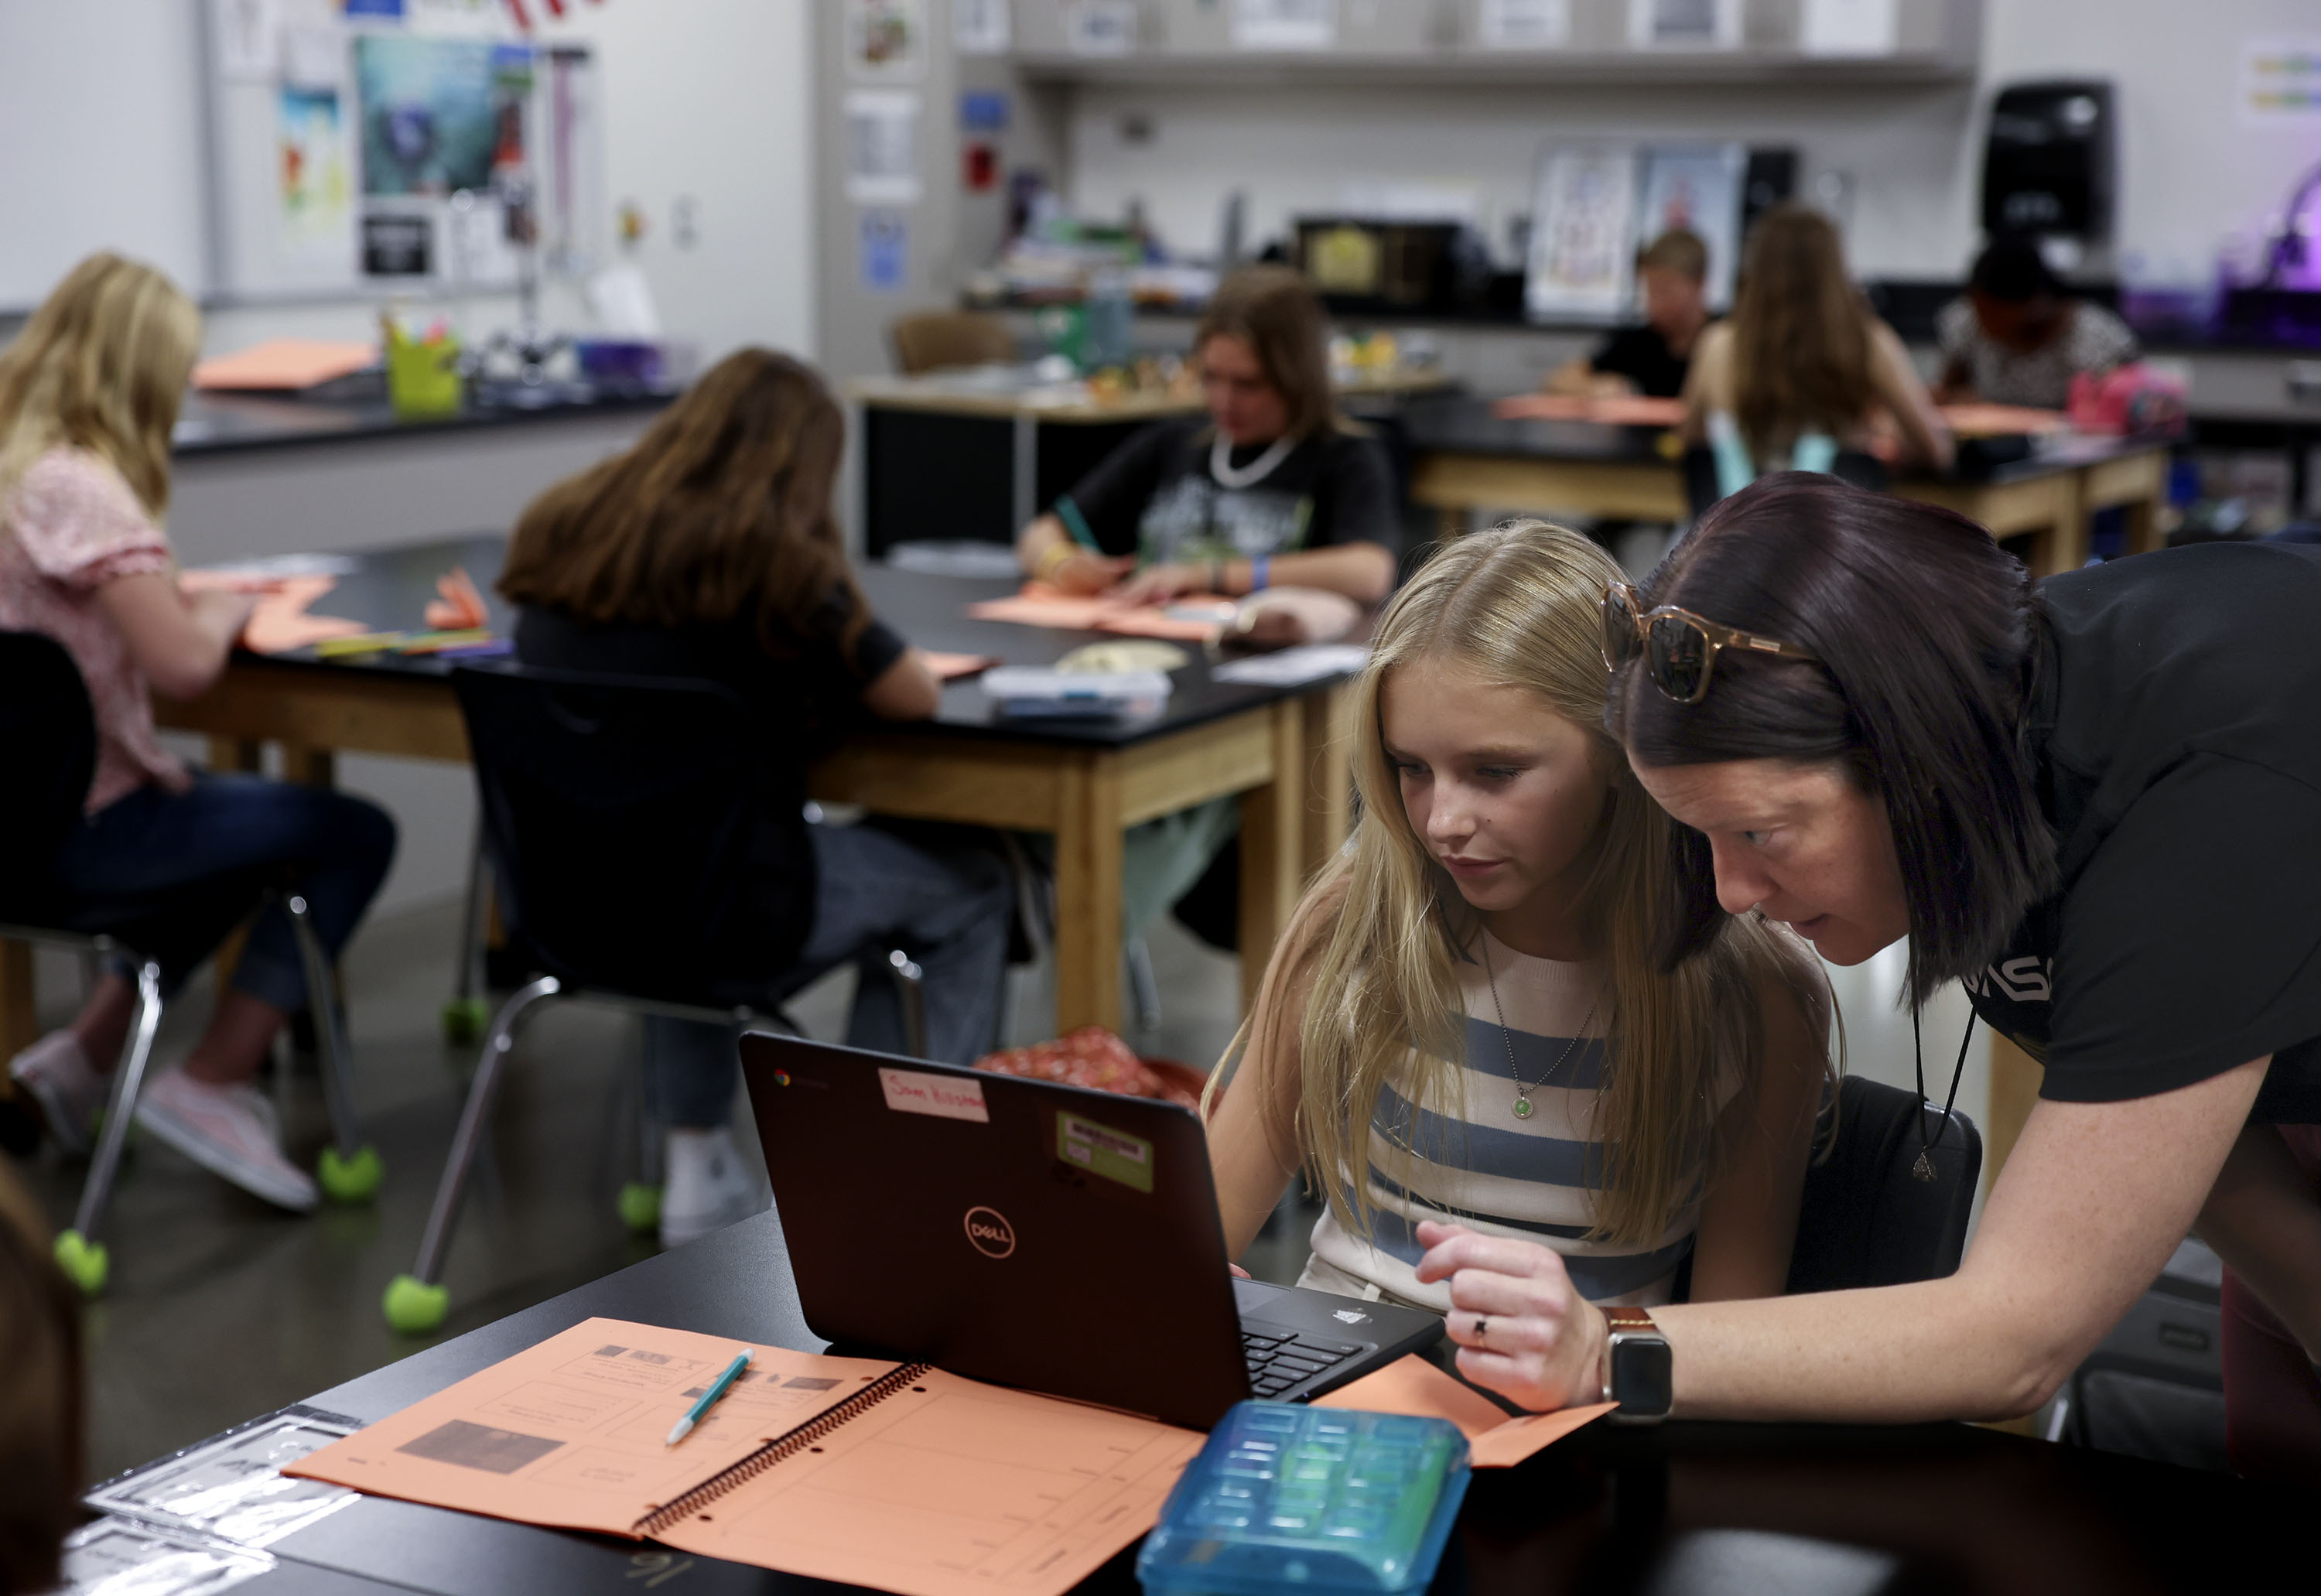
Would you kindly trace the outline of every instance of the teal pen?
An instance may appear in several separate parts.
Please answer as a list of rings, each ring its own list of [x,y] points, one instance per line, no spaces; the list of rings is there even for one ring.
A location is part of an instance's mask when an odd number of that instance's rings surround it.
[[[674,1425],[664,1445],[673,1446],[690,1432],[710,1407],[721,1398],[740,1377],[754,1357],[754,1349],[743,1348],[681,1418]]]

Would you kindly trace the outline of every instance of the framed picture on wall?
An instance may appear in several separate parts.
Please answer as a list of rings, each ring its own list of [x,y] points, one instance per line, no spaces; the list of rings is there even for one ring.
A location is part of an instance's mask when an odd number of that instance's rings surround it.
[[[1707,300],[1711,310],[1722,312],[1731,305],[1741,241],[1740,221],[1747,161],[1746,150],[1738,143],[1649,147],[1643,151],[1643,195],[1635,239],[1642,249],[1666,232],[1681,229],[1699,236],[1707,250]]]

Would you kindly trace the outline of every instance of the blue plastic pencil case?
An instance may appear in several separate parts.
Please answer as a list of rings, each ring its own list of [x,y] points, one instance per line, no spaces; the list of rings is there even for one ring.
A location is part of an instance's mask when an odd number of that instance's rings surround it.
[[[1352,1596],[1423,1591],[1434,1571],[1470,1477],[1468,1444],[1456,1427],[1443,1420],[1253,1400],[1237,1403],[1214,1429],[1202,1451],[1185,1469],[1137,1559],[1137,1573],[1148,1592],[1268,1596],[1286,1589]]]

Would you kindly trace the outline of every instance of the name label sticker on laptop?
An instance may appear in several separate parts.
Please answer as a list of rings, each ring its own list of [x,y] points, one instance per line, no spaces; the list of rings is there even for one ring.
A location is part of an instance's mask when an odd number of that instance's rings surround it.
[[[979,1081],[946,1076],[881,1067],[878,1072],[886,1105],[891,1110],[988,1124],[989,1117]]]
[[[1151,1143],[1060,1111],[1057,1117],[1059,1156],[1069,1163],[1149,1195],[1153,1191],[1153,1158]]]

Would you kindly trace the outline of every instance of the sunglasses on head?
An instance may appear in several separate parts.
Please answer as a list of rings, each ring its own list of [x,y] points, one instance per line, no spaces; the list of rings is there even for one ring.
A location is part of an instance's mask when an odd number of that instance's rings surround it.
[[[1717,656],[1727,647],[1813,663],[1815,656],[1796,646],[1714,623],[1692,612],[1670,605],[1642,611],[1634,588],[1626,582],[1607,581],[1600,605],[1603,623],[1602,654],[1608,671],[1616,671],[1641,653],[1648,677],[1664,696],[1679,704],[1698,705],[1707,694]]]

